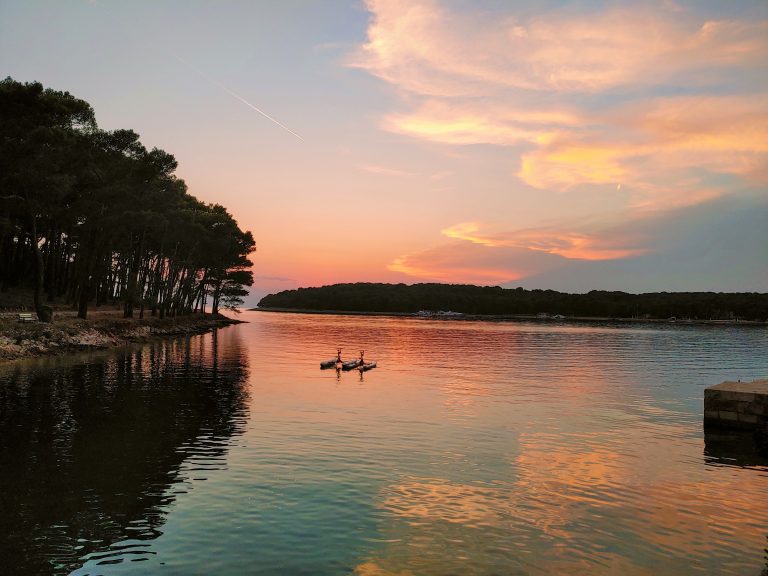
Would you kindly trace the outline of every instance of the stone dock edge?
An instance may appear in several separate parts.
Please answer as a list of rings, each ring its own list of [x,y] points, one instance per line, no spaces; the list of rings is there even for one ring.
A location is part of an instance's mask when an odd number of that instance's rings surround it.
[[[761,379],[750,382],[728,381],[706,388],[704,392],[704,422],[706,426],[735,429],[754,430],[768,422],[768,379]]]

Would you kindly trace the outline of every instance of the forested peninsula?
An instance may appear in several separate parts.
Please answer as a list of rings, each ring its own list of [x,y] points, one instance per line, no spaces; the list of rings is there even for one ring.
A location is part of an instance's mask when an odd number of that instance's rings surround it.
[[[259,303],[259,309],[415,314],[421,311],[448,311],[475,316],[511,316],[637,319],[645,320],[672,319],[706,321],[743,321],[768,322],[768,293],[663,292],[639,294],[611,291],[594,291],[584,294],[571,294],[548,290],[505,289],[497,286],[493,287],[428,283],[409,285],[404,284],[352,283],[283,291],[263,297]]]
[[[0,329],[0,359],[23,356],[34,351],[88,347],[94,340],[101,346],[138,335],[184,333],[205,330],[229,321],[217,313],[223,308],[236,309],[253,281],[249,256],[256,244],[250,231],[241,230],[233,216],[221,205],[202,202],[188,192],[185,182],[174,174],[178,163],[172,154],[158,148],[146,149],[133,129],[104,130],[98,127],[92,105],[66,92],[45,88],[39,82],[21,83],[9,78],[0,81]],[[95,309],[98,313],[93,321],[88,317]]]

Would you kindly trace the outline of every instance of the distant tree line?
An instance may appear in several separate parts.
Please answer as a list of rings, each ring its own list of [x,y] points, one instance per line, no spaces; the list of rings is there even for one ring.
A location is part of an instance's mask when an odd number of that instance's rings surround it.
[[[584,294],[571,294],[548,290],[504,289],[500,287],[482,287],[470,285],[430,284],[394,284],[356,283],[290,290],[266,296],[259,303],[259,307],[319,310],[362,311],[410,313],[422,310],[447,310],[469,314],[496,315],[534,315],[538,314],[614,318],[667,318],[768,320],[768,294],[754,293],[666,292],[637,294],[609,291],[594,291]]]
[[[241,230],[233,217],[220,205],[203,203],[188,193],[184,181],[174,175],[178,163],[171,154],[156,148],[147,151],[133,130],[99,130],[91,105],[67,93],[44,88],[40,83],[20,83],[8,78],[0,82],[0,290],[24,286],[33,289],[35,310],[42,320],[51,321],[51,302],[61,299],[77,308],[79,317],[86,318],[90,304],[122,303],[125,318],[146,312],[163,317],[190,313],[239,305],[252,282],[249,256],[255,245],[251,232]]]

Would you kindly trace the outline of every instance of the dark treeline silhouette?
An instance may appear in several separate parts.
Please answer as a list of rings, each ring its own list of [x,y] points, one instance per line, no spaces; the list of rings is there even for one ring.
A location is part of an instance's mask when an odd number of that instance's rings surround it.
[[[266,296],[258,304],[264,308],[412,313],[422,310],[448,310],[469,314],[494,315],[527,315],[542,314],[612,318],[648,318],[661,319],[673,317],[694,319],[753,320],[768,320],[768,294],[755,293],[667,292],[636,294],[607,291],[594,291],[584,294],[571,294],[548,290],[504,289],[500,287],[482,287],[470,285],[430,284],[396,284],[356,283],[290,290]]]
[[[133,130],[99,130],[90,104],[67,93],[44,88],[40,83],[20,83],[8,78],[0,82],[0,290],[17,287],[33,289],[35,310],[41,320],[51,321],[53,300],[60,299],[77,307],[79,317],[86,318],[90,303],[121,302],[125,317],[143,316],[146,308],[162,317],[204,311],[209,303],[213,312],[238,305],[252,282],[248,255],[255,248],[252,233],[242,230],[223,206],[201,202],[187,192],[185,182],[174,175],[178,163],[171,154],[156,148],[147,151]]]

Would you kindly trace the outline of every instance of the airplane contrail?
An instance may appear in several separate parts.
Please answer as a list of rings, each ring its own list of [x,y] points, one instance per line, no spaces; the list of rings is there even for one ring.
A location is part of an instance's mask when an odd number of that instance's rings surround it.
[[[224,85],[220,82],[204,73],[203,71],[197,68],[179,56],[174,54],[175,58],[208,81],[219,87],[227,93],[280,127],[303,141],[305,141],[303,137],[283,124]]]

